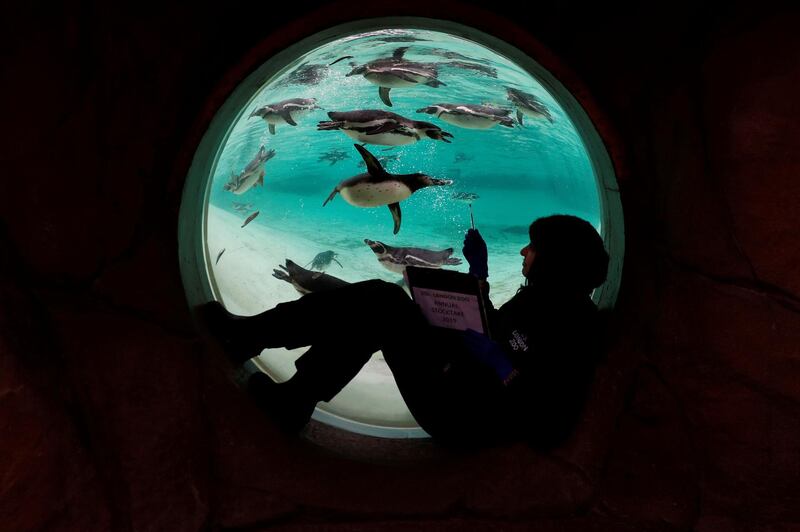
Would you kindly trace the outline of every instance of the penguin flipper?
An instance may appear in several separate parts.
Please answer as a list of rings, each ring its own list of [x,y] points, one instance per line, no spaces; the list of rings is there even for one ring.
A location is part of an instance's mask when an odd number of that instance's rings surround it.
[[[338,264],[341,268],[343,268],[342,264],[336,259],[334,257],[332,260]]]
[[[343,56],[328,64],[328,66],[331,66],[343,60],[353,58],[353,56],[347,55],[345,56]]]
[[[397,234],[399,232],[401,223],[401,211],[399,203],[396,202],[391,204],[387,205],[392,215],[394,221],[394,225],[393,234]]]
[[[328,202],[332,200],[339,191],[339,187],[338,186],[334,188],[334,189],[325,201],[324,200],[323,207],[328,203]]]
[[[263,186],[264,182],[265,170],[262,169],[259,174],[259,177],[257,181],[256,180],[256,185],[258,185]]]
[[[518,108],[517,113],[517,119],[520,125],[523,125],[523,113]]]
[[[269,132],[271,135],[275,135],[275,125],[270,123],[269,125],[268,123],[268,128]]]
[[[402,259],[406,265],[431,268],[435,268],[439,267],[439,265],[411,255],[407,255]]]
[[[403,46],[405,47],[399,47],[394,50],[392,57],[392,59],[397,60],[403,60],[404,55],[406,51],[407,51],[409,47],[407,46]]]
[[[354,144],[355,148],[358,150],[366,165],[368,173],[373,176],[378,177],[385,175],[386,173],[379,161],[367,149],[360,145]]]
[[[291,116],[290,112],[287,110],[282,113],[281,114],[282,119],[283,118],[286,123],[292,126],[297,126],[297,124],[293,119]]]
[[[390,87],[380,87],[379,90],[379,95],[384,104],[390,107],[392,106],[392,104],[389,95],[390,91]]]

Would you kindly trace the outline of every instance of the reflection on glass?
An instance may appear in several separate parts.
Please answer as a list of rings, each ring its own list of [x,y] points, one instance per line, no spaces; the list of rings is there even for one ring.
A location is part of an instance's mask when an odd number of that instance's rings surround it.
[[[252,315],[309,292],[373,277],[400,283],[405,264],[468,270],[459,256],[464,233],[473,221],[488,243],[493,302],[498,306],[511,297],[521,282],[519,249],[527,243],[527,225],[537,217],[555,213],[575,214],[599,227],[599,203],[595,175],[581,138],[557,101],[536,79],[506,58],[480,44],[442,32],[411,29],[388,29],[344,37],[319,47],[297,59],[265,83],[240,112],[221,148],[211,180],[207,218],[208,271],[220,299],[232,313]],[[406,408],[379,353],[339,396],[321,407],[327,414],[370,426],[413,431],[418,427]],[[294,373],[293,363],[303,350],[265,349],[259,365],[279,381]],[[340,335],[358,336],[358,322]]]

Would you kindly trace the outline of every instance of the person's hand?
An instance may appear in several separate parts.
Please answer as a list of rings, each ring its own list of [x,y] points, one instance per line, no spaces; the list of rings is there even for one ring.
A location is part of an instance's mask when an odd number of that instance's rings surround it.
[[[462,252],[469,265],[469,273],[479,279],[484,280],[488,278],[488,253],[486,244],[479,232],[475,229],[468,229],[465,235]]]
[[[470,355],[479,362],[493,370],[502,381],[507,382],[512,378],[516,371],[507,357],[502,347],[487,336],[471,329],[468,329],[462,332],[462,339],[467,350]]]

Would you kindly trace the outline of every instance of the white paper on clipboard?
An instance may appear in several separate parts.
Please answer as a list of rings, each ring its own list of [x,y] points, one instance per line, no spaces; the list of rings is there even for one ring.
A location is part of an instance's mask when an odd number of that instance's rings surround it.
[[[482,295],[478,280],[469,274],[448,270],[426,268],[409,266],[404,273],[413,299],[418,305],[428,322],[434,326],[460,330],[470,329],[486,334],[488,329]]]
[[[483,334],[484,330],[478,296],[428,288],[414,287],[412,291],[414,301],[418,304],[423,314],[431,325],[460,330],[472,329]]]

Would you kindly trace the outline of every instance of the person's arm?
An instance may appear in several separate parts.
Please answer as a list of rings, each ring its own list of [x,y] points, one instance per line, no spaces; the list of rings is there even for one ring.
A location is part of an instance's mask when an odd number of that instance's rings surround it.
[[[486,243],[477,229],[468,229],[465,235],[462,252],[469,265],[469,273],[482,281],[486,281],[488,277],[488,253]]]
[[[520,372],[515,368],[500,344],[493,341],[487,336],[471,329],[468,329],[461,334],[468,353],[479,362],[493,371],[506,387]]]
[[[488,250],[485,242],[477,229],[468,229],[465,235],[462,252],[469,265],[469,274],[475,276],[479,281],[479,285],[487,311],[491,311],[495,309],[489,297],[490,286],[487,280],[488,276]]]

